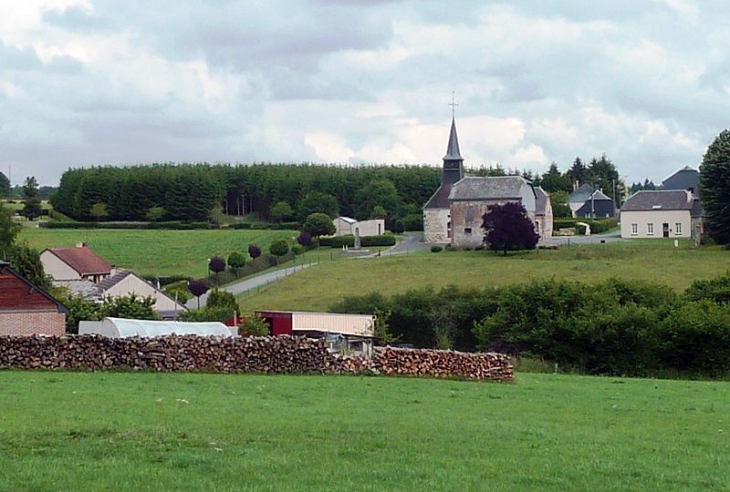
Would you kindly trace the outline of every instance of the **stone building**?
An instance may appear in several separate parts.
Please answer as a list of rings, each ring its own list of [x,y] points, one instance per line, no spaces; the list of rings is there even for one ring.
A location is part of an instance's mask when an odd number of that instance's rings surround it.
[[[463,158],[461,158],[454,117],[452,117],[451,129],[446,154],[443,159],[442,183],[424,207],[424,243],[446,243],[451,241],[451,223],[449,195],[453,185],[464,177],[463,164]]]
[[[482,217],[487,211],[488,205],[518,202],[524,206],[530,219],[534,222],[536,230],[542,239],[552,237],[553,217],[550,197],[540,187],[534,187],[531,182],[519,176],[481,177],[464,176],[463,159],[460,153],[455,123],[453,117],[446,155],[443,160],[442,183],[424,207],[424,243],[447,243],[455,247],[476,247],[483,244],[484,232],[481,227]]]

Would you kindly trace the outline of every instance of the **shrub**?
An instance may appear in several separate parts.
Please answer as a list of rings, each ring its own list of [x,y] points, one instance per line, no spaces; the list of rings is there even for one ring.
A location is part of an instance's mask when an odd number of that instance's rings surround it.
[[[246,263],[246,258],[245,254],[239,251],[234,251],[229,255],[227,263],[230,268],[235,271],[238,276],[240,269],[244,267]]]
[[[300,255],[304,253],[305,252],[305,248],[300,244],[294,244],[291,249],[294,254],[296,255]]]
[[[286,255],[289,251],[289,243],[285,240],[281,239],[273,242],[270,246],[269,251],[272,255],[278,256],[282,256]]]
[[[297,238],[297,243],[300,245],[304,247],[308,247],[311,245],[312,241],[312,236],[309,232],[305,231],[302,231]]]
[[[406,231],[423,231],[423,214],[408,214],[402,218],[403,224]]]
[[[432,245],[430,249],[432,251],[430,252],[436,253],[440,252],[443,250],[442,246],[438,245]]]
[[[238,333],[241,336],[266,336],[270,334],[270,327],[265,319],[255,314],[250,314],[243,317],[243,321],[239,324]]]
[[[248,252],[250,257],[255,260],[257,258],[261,256],[262,252],[261,248],[258,246],[254,244],[250,244],[248,247]]]

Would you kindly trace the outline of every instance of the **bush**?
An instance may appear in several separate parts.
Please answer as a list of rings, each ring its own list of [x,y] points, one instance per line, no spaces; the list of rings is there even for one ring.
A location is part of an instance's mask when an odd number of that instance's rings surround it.
[[[430,249],[432,251],[430,252],[436,253],[440,252],[444,249],[439,245],[432,245]]]
[[[406,231],[423,231],[423,214],[410,214],[402,217],[403,224]]]
[[[361,245],[364,247],[379,247],[392,246],[396,244],[396,237],[391,234],[383,234],[385,235],[367,236],[361,237]],[[319,239],[319,245],[325,247],[329,246],[329,247],[341,249],[343,246],[354,247],[355,239],[354,235],[345,235],[341,236],[321,237]]]
[[[289,251],[289,243],[285,240],[281,239],[273,242],[270,246],[269,251],[272,255],[278,256],[282,256],[286,255]]]
[[[250,314],[243,317],[243,321],[239,324],[238,333],[241,336],[266,336],[270,334],[270,327],[266,320],[255,314]]]
[[[291,249],[294,254],[296,255],[300,255],[304,253],[305,251],[305,247],[299,244],[294,244]]]
[[[258,246],[254,244],[250,244],[248,247],[248,252],[250,257],[255,260],[256,259],[261,256],[262,252],[261,248]]]

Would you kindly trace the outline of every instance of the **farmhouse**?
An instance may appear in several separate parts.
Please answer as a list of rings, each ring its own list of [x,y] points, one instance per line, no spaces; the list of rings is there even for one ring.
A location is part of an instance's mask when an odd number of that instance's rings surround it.
[[[342,314],[287,311],[256,311],[256,315],[264,319],[270,325],[270,334],[275,336],[284,335],[297,335],[315,338],[325,338],[330,344],[332,348],[364,353],[370,355],[372,351],[374,335],[375,316],[371,315]]]
[[[37,287],[17,272],[11,268],[9,263],[0,261],[0,335],[55,335],[59,336],[65,334],[65,325],[68,309],[50,295]]]
[[[47,248],[41,252],[40,259],[45,272],[52,277],[54,281],[86,280],[96,283],[110,276],[113,270],[112,266],[84,244],[80,243],[74,248]]]
[[[625,238],[667,238],[671,237],[688,238],[692,235],[693,227],[700,227],[700,221],[702,213],[698,202],[690,191],[684,190],[641,190],[630,196],[623,205],[621,212],[621,236]]]
[[[382,235],[385,230],[385,221],[382,219],[376,219],[360,221],[347,217],[341,216],[334,219],[333,221],[336,230],[334,236],[351,235],[355,235],[357,231],[360,236],[369,236]]]

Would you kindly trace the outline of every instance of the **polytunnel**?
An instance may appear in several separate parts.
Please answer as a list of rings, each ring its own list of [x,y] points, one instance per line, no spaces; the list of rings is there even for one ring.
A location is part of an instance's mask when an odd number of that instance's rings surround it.
[[[155,321],[106,317],[100,322],[80,322],[79,327],[79,334],[98,334],[112,338],[141,337],[154,337],[170,335],[190,335],[230,337],[237,335],[228,327],[221,322],[190,322],[168,321]]]

